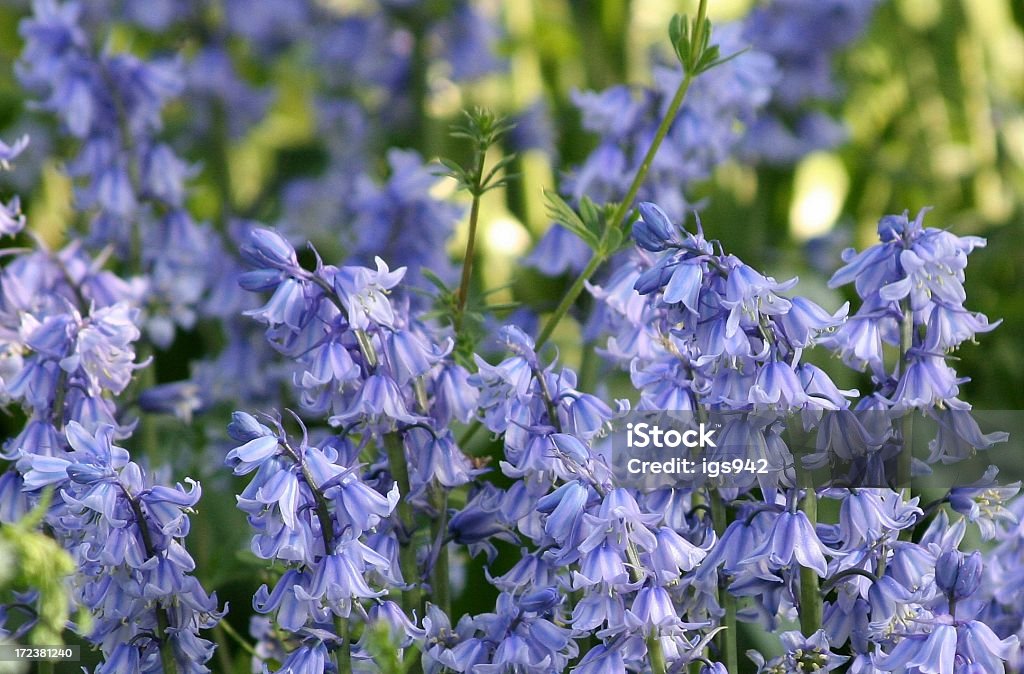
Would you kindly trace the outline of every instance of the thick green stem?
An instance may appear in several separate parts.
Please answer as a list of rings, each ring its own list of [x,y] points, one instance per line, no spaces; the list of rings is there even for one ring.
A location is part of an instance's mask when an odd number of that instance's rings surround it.
[[[736,601],[734,597],[723,584],[719,584],[719,601],[725,612],[722,625],[726,628],[715,637],[719,650],[722,654],[727,671],[733,674],[738,674],[738,663]],[[723,500],[718,490],[713,488],[710,490],[710,501],[713,523],[716,534],[720,540],[728,525],[728,514]]]
[[[420,608],[418,563],[416,557],[416,550],[411,540],[415,525],[412,507],[408,500],[410,492],[410,481],[402,437],[396,432],[384,434],[384,443],[392,475],[398,484],[401,497],[397,506],[399,525],[399,557],[400,567],[404,581],[409,587],[402,591],[402,606],[408,614]]]
[[[811,636],[821,628],[822,620],[822,601],[819,588],[819,580],[816,570],[801,566],[800,573],[801,594],[800,599],[800,619],[801,629],[805,636]],[[803,501],[803,510],[813,528],[817,522],[817,496],[814,488],[807,484]]]
[[[336,651],[336,662],[338,673],[350,672],[352,668],[351,663],[351,652],[349,622],[347,618],[336,617],[334,621],[335,625],[335,629],[341,640],[341,644]]]
[[[632,209],[632,205],[643,182],[650,169],[657,152],[668,132],[683,102],[694,77],[691,72],[687,72],[676,92],[658,128],[650,146],[626,194],[606,224],[606,231],[620,228],[623,221]],[[590,261],[571,286],[544,326],[537,339],[536,348],[539,349],[551,336],[555,328],[575,302],[589,280],[605,260],[616,251],[607,250],[603,244],[593,255]],[[705,0],[701,1],[701,12],[705,11]],[[608,239],[604,237],[602,244]]]
[[[440,541],[439,546],[431,574],[431,601],[441,609],[446,615],[450,613],[450,579],[448,546],[443,541],[447,527],[447,493],[441,485],[434,485],[432,493],[432,501],[437,513],[431,524],[431,531],[435,541]]]
[[[650,660],[652,674],[666,674],[667,668],[665,658],[659,637],[652,635],[647,638],[646,643]]]

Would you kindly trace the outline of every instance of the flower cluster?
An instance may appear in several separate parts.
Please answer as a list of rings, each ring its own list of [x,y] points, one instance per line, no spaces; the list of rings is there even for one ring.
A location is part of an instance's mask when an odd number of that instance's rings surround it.
[[[185,184],[192,170],[160,136],[163,108],[184,90],[180,63],[172,57],[145,61],[127,53],[95,52],[88,33],[81,24],[82,6],[76,2],[37,0],[33,5],[34,14],[19,27],[26,44],[17,71],[22,84],[39,98],[39,107],[60,119],[62,132],[79,144],[77,154],[68,164],[68,172],[76,182],[75,207],[90,218],[88,243],[97,247],[111,244],[121,257],[132,258],[137,269],[146,271],[146,328],[152,341],[166,348],[172,341],[176,324],[188,328],[194,324],[198,305],[209,282],[201,256],[218,245],[208,229],[195,223],[185,206]]]
[[[276,432],[246,413],[236,413],[228,433],[241,445],[229,452],[226,459],[236,475],[256,473],[237,501],[258,533],[253,537],[251,549],[259,559],[283,561],[288,567],[270,592],[265,584],[257,591],[252,604],[259,613],[274,613],[278,625],[301,644],[289,653],[284,662],[285,671],[312,657],[322,661],[326,650],[350,649],[345,633],[335,634],[334,619],[348,621],[359,602],[384,596],[387,588],[403,584],[386,551],[395,543],[386,531],[377,531],[378,525],[392,513],[399,497],[397,483],[384,495],[360,479],[356,448],[350,442],[328,441],[317,447],[308,445],[305,439],[298,447],[292,445],[278,422]],[[334,634],[334,640],[324,640],[328,634]]]
[[[475,409],[475,400],[466,394],[467,372],[447,358],[451,348],[430,346],[436,338],[410,319],[402,305],[394,306],[389,295],[404,276],[404,268],[393,271],[378,257],[377,268],[325,266],[319,259],[313,272],[300,267],[295,250],[276,232],[254,228],[240,251],[253,269],[239,279],[244,288],[255,291],[274,291],[265,305],[247,313],[265,326],[268,341],[295,364],[294,378],[303,410],[343,429],[314,448],[305,441],[293,449],[279,427],[275,434],[248,415],[238,414],[230,435],[245,444],[229,453],[228,460],[239,475],[261,468],[239,501],[259,533],[253,540],[253,551],[263,559],[283,559],[298,567],[287,572],[273,592],[255,600],[258,611],[277,611],[277,622],[289,632],[312,635],[312,642],[288,654],[289,661],[328,649],[342,659],[370,657],[359,647],[352,653],[349,642],[326,643],[313,632],[301,632],[308,620],[310,629],[333,615],[348,621],[355,607],[368,625],[377,613],[394,617],[393,605],[383,598],[366,609],[365,603],[401,588],[405,612],[416,613],[411,599],[437,562],[439,541],[425,559],[418,559],[413,544],[416,510],[439,514],[429,495],[466,484],[476,472],[456,445],[448,425],[454,419],[466,422]],[[370,454],[366,467],[359,459]]]
[[[119,422],[114,396],[126,390],[136,368],[134,344],[141,334],[138,327],[138,286],[102,269],[102,260],[91,259],[76,242],[55,253],[42,248],[18,254],[2,270],[3,288],[0,298],[0,346],[3,354],[3,373],[0,379],[0,400],[19,405],[28,417],[21,432],[4,444],[3,459],[20,463],[27,456],[61,456],[67,446],[61,429],[74,420],[92,432],[105,425],[117,428],[122,437],[131,431]],[[28,500],[14,497],[20,489],[20,479],[12,472],[4,484],[11,490],[6,497],[8,518],[21,517],[27,510]]]
[[[114,445],[115,427],[103,424],[92,434],[74,420],[65,429],[70,450],[54,456],[25,455],[24,489],[33,491],[52,486],[59,489],[59,502],[49,515],[79,567],[74,579],[76,601],[94,615],[92,628],[85,636],[100,648],[106,661],[96,672],[166,672],[169,665],[182,672],[209,672],[205,664],[213,654],[213,643],[199,636],[199,630],[213,628],[221,616],[215,595],[207,594],[192,573],[196,564],[182,543],[189,531],[189,514],[200,498],[199,486],[193,481],[187,490],[180,484],[170,487],[154,484],[142,467],[131,461],[127,451]]]
[[[827,114],[807,104],[833,100],[839,96],[831,62],[834,56],[862,34],[879,0],[825,0],[820,2],[803,0],[774,0],[755,8],[743,23],[743,35],[753,49],[774,59],[780,75],[770,101],[744,136],[739,153],[745,159],[777,164],[791,163],[812,151],[834,147],[846,137],[845,129]]]
[[[180,671],[205,672],[214,644],[198,636],[201,629],[211,629],[221,617],[215,596],[208,595],[192,574],[196,565],[183,544],[189,530],[188,514],[201,496],[197,485],[168,487],[158,484],[113,441],[130,437],[133,425],[125,422],[115,399],[130,387],[135,371],[149,363],[136,363],[136,344],[140,338],[140,308],[146,288],[142,279],[125,280],[104,269],[110,251],[93,258],[77,240],[56,252],[39,243],[29,249],[12,249],[3,271],[0,298],[0,352],[3,361],[0,401],[19,406],[27,419],[21,432],[5,442],[0,458],[13,463],[0,478],[0,521],[10,523],[20,519],[39,501],[43,488],[56,492],[44,519],[51,533],[66,548],[77,565],[72,580],[75,606],[91,615],[91,624],[76,627],[103,653],[102,672],[136,671],[161,672],[176,663]],[[30,608],[40,597],[29,597],[20,602]]]
[[[765,406],[779,410],[845,408],[853,392],[841,391],[819,367],[801,360],[803,350],[814,345],[820,337],[842,324],[847,310],[845,306],[832,315],[807,298],[782,295],[797,279],[781,282],[758,272],[734,256],[718,252],[722,247],[705,239],[699,221],[696,235],[676,227],[658,205],[641,203],[641,217],[632,228],[638,248],[635,258],[615,271],[604,286],[592,288],[603,306],[602,325],[610,333],[605,354],[629,369],[644,409],[695,410],[702,405],[722,410]]]

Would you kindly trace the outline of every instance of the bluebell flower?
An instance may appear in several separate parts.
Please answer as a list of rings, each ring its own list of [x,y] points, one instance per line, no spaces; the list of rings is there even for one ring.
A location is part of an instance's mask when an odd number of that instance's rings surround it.
[[[280,674],[313,674],[326,672],[325,666],[328,661],[328,654],[326,646],[320,641],[311,641],[288,654],[280,669],[276,671]]]
[[[0,235],[5,236],[12,236],[18,233],[25,227],[26,219],[21,210],[19,197],[14,196],[5,204],[0,201]]]
[[[795,562],[804,567],[812,569],[821,577],[827,576],[827,565],[825,554],[828,550],[821,542],[806,515],[802,511],[792,512],[787,511],[777,515],[768,538],[754,554],[766,557],[772,565],[785,566]]]
[[[573,674],[618,674],[626,670],[621,652],[615,648],[609,648],[599,644],[588,651],[573,670]]]
[[[336,291],[344,303],[347,311],[347,317],[353,328],[368,329],[370,322],[387,327],[394,327],[395,315],[386,296],[388,292],[398,284],[404,276],[406,269],[401,267],[392,272],[389,267],[381,258],[376,257],[376,271],[361,267],[345,267],[336,274],[334,285]]]
[[[662,209],[655,204],[648,202],[644,202],[638,205],[641,217],[633,224],[632,235],[637,245],[646,250],[653,252],[661,252],[671,244],[679,245],[683,243],[669,219]]]
[[[876,654],[872,663],[881,671],[901,674],[905,672],[928,671],[944,674],[958,672],[957,665],[979,664],[982,671],[1000,674],[1005,671],[1004,662],[1019,644],[1015,636],[999,640],[989,627],[978,621],[970,621],[961,625],[938,623],[927,634],[907,636],[888,653]]]
[[[524,259],[523,264],[536,269],[547,276],[555,276],[569,272],[577,273],[584,268],[591,255],[590,249],[583,240],[557,223],[553,223],[536,244],[528,256]]]
[[[29,143],[29,136],[23,135],[9,145],[0,139],[0,167],[6,170],[10,170],[10,165],[25,149]]]
[[[1005,485],[1001,485],[995,480],[999,470],[993,466],[988,468],[982,478],[970,484],[951,488],[948,495],[950,508],[966,517],[968,521],[978,525],[983,539],[990,540],[997,535],[997,524],[1012,526],[1020,523],[1016,513],[1008,507],[1011,501],[1020,491],[1020,482]]]
[[[938,423],[936,437],[929,441],[929,461],[941,460],[947,462],[973,457],[975,451],[988,449],[998,443],[1004,442],[1010,437],[1007,433],[998,431],[986,434],[982,432],[969,407],[958,400],[944,400],[943,408],[926,411],[928,415]],[[988,469],[982,480],[993,483],[998,470]],[[1012,489],[1001,493],[1005,500],[1017,493]],[[981,486],[981,482],[971,486]]]
[[[906,503],[900,494],[891,490],[871,489],[853,489],[843,494],[839,515],[838,540],[843,550],[852,550],[866,544],[873,547],[878,541],[890,539],[917,522],[922,512],[916,505],[916,499]]]
[[[808,637],[795,631],[785,632],[780,637],[785,650],[784,661],[786,671],[799,673],[806,672],[825,672],[832,671],[842,666],[849,658],[833,653],[827,636],[824,631],[820,630]]]
[[[59,488],[60,499],[51,522],[80,567],[74,581],[76,602],[94,615],[91,631],[84,636],[101,648],[105,659],[104,671],[119,671],[135,662],[141,671],[157,671],[159,643],[151,636],[159,623],[169,624],[165,637],[175,659],[195,672],[210,671],[203,665],[212,655],[214,644],[198,636],[200,630],[212,628],[221,617],[215,595],[208,595],[191,574],[196,565],[182,543],[189,530],[188,516],[200,498],[199,486],[190,481],[188,491],[180,484],[170,487],[154,484],[139,465],[131,461],[127,451],[112,444],[116,428],[106,425],[92,433],[73,420],[66,429],[70,451],[59,457],[25,455],[25,489],[32,490],[52,484]],[[166,614],[158,620],[155,612]]]

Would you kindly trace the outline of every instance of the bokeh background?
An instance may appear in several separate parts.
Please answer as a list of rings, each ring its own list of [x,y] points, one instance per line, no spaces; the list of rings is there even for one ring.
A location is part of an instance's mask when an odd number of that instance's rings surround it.
[[[831,308],[850,298],[825,286],[843,248],[870,245],[879,216],[931,207],[926,224],[987,237],[988,247],[973,254],[967,277],[968,307],[1004,321],[1000,328],[960,351],[957,370],[973,380],[963,388],[964,397],[983,409],[1024,409],[1024,3],[1013,0],[887,0],[880,2],[866,32],[833,60],[839,97],[814,104],[843,122],[847,140],[831,150],[815,152],[790,165],[752,167],[735,160],[724,163],[688,197],[701,205],[704,230],[752,266],[770,271],[778,279],[800,276],[802,292]],[[465,145],[447,134],[462,109],[478,104],[520,120],[520,153],[510,188],[489,193],[483,202],[478,288],[498,289],[494,302],[513,302],[541,313],[552,308],[572,277],[547,277],[519,263],[550,226],[541,190],[557,188],[567,168],[582,163],[598,141],[584,130],[571,92],[651,81],[651,52],[667,54],[666,26],[674,12],[693,12],[697,2],[657,0],[484,0],[477,7],[488,22],[471,35],[434,36],[432,40],[452,43],[485,36],[491,41],[494,64],[481,64],[482,75],[464,78],[448,64],[430,60],[431,41],[420,35],[419,12],[429,13],[434,0],[411,3],[403,41],[391,47],[412,52],[417,65],[399,113],[375,90],[348,91],[370,114],[371,129],[326,134],[314,101],[327,87],[345,93],[347,44],[335,44],[338,69],[309,70],[309,56],[325,47],[283,31],[270,59],[241,40],[225,39],[225,49],[257,99],[251,107],[198,109],[181,101],[166,110],[166,136],[173,140],[201,118],[210,135],[174,146],[195,167],[188,207],[197,217],[225,227],[228,213],[285,227],[298,211],[321,227],[307,229],[328,261],[347,257],[345,226],[375,227],[374,223],[347,224],[337,214],[355,194],[322,181],[298,198],[304,209],[289,204],[283,187],[301,178],[318,179],[344,169],[348,144],[362,143],[368,171],[383,180],[397,169],[386,148],[412,149],[426,157],[466,158]],[[15,172],[0,174],[0,194],[20,193],[34,231],[55,246],[78,226],[65,164],[70,151],[52,138],[53,119],[33,111],[13,73],[22,44],[16,25],[28,10],[26,2],[0,1],[0,138],[29,132],[34,142]],[[207,489],[190,538],[203,582],[233,604],[230,625],[245,633],[254,578],[264,571],[246,550],[244,521],[228,489]],[[106,48],[148,55],[172,49],[194,58],[224,16],[220,2],[202,2],[185,20],[149,23],[134,16],[114,23]],[[216,467],[189,465],[189,447],[203,442],[205,427],[227,420],[225,409],[184,431],[173,420],[151,423],[174,464],[206,474]],[[155,383],[187,377],[190,363],[218,342],[202,324],[157,359]],[[585,379],[619,385],[605,376],[574,322],[565,320],[553,340],[562,359],[581,370]],[[710,17],[717,22],[742,17],[754,4],[748,0],[711,0]],[[484,591],[464,593],[457,609],[478,612],[494,602]],[[374,11],[370,1],[323,0],[340,14]],[[438,180],[430,194],[463,201],[450,181]],[[465,221],[447,243],[453,261],[465,245]],[[415,237],[379,242],[387,250],[420,246]],[[255,14],[270,12],[269,25],[287,26],[289,20],[251,2]],[[111,12],[119,2],[90,2],[91,11]],[[464,581],[471,587],[482,571],[471,566]],[[388,126],[387,115],[401,113],[402,124]],[[156,14],[165,3],[154,1],[147,10]]]

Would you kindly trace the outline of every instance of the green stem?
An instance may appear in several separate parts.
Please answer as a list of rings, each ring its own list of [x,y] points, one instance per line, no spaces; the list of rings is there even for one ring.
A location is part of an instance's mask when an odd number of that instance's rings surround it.
[[[739,672],[738,662],[736,601],[734,597],[725,586],[720,584],[718,589],[720,602],[725,611],[723,624],[726,628],[715,637],[719,650],[724,655],[724,663],[728,672],[735,674]],[[728,525],[728,515],[723,499],[717,489],[709,489],[712,518],[716,534],[720,540]]]
[[[666,674],[667,668],[664,654],[660,640],[656,633],[651,633],[646,639],[652,674]],[[629,572],[633,582],[637,583],[643,580],[645,576],[637,548],[631,538],[627,535],[626,553],[629,564]]]
[[[647,637],[646,643],[650,660],[652,674],[665,674],[667,670],[665,658],[661,645],[660,640],[657,636],[653,635]]]
[[[411,540],[415,525],[412,507],[408,500],[410,492],[410,482],[402,438],[396,431],[384,435],[384,443],[392,475],[397,482],[401,496],[397,506],[399,525],[401,530],[398,537],[400,546],[399,553],[400,567],[404,581],[410,587],[402,591],[402,607],[411,615],[412,611],[419,609],[419,590],[415,585],[419,580],[419,575],[415,549]]]
[[[431,579],[431,601],[441,609],[446,615],[450,613],[450,579],[448,547],[443,541],[447,526],[447,493],[441,485],[433,485],[432,500],[437,513],[431,524],[433,539],[441,541],[433,567]]]
[[[911,480],[913,455],[912,450],[912,436],[913,418],[910,410],[905,410],[900,420],[901,447],[898,457],[898,482],[904,486],[901,491],[903,500],[909,500],[912,496]],[[902,318],[900,326],[900,351],[897,375],[905,375],[908,365],[909,352],[913,345],[913,312],[907,300],[901,301]],[[913,527],[909,527],[900,531],[899,540],[910,541],[913,533]]]
[[[221,620],[215,629],[221,631],[234,641],[247,653],[251,656],[262,659],[252,645],[240,634],[234,628],[228,620]]]
[[[336,616],[334,621],[337,634],[341,637],[342,642],[336,652],[337,657],[336,659],[337,671],[340,673],[350,672],[352,668],[351,665],[351,653],[350,640],[349,619]]]
[[[805,636],[811,636],[821,628],[822,620],[822,599],[820,595],[818,575],[815,570],[805,567],[800,567],[801,592],[800,601],[800,619],[801,629]],[[811,485],[807,485],[803,502],[803,510],[813,528],[817,522],[817,497],[815,489]]]
[[[163,674],[176,674],[178,670],[167,636],[169,625],[165,609],[160,608],[156,611],[158,623],[160,657],[162,666]]]
[[[158,643],[163,674],[177,674],[177,666],[167,636],[169,625],[166,609],[157,603],[155,610],[157,621],[157,633],[156,638]],[[146,553],[148,558],[155,558],[156,554],[151,535],[141,505],[129,491],[122,486],[123,491],[129,503],[136,520]]]
[[[539,350],[542,345],[549,339],[555,328],[574,303],[589,280],[606,258],[606,254],[595,252],[585,268],[575,280],[556,308],[552,315],[545,324],[537,339],[535,349]]]
[[[231,672],[234,668],[230,652],[227,644],[225,640],[225,634],[224,630],[220,628],[220,622],[213,629],[214,641],[216,645],[216,656],[219,662],[222,671]]]
[[[692,72],[687,72],[675,93],[638,170],[624,198],[618,205],[606,225],[606,233],[602,240],[603,245],[607,240],[607,232],[613,229],[618,229],[631,210],[633,202],[652,164],[658,150],[671,127],[694,78]],[[544,326],[537,339],[536,350],[540,348],[549,339],[555,328],[577,299],[588,281],[604,261],[615,251],[607,249],[602,245],[570,287],[566,294]],[[706,0],[701,0],[699,13],[702,17],[706,12]]]
[[[473,193],[472,202],[469,220],[469,229],[460,283],[457,295],[457,302],[454,323],[454,328],[457,335],[461,332],[472,274],[472,270],[475,252],[475,242],[479,215],[481,196],[479,190],[479,183],[482,178],[483,157],[478,157],[477,189]]]
[[[325,549],[325,555],[335,555],[335,534],[329,505],[326,499],[317,487],[317,483],[305,463],[300,456],[287,442],[283,442],[283,446],[301,468],[302,475],[314,498],[316,515],[320,526]],[[335,650],[332,656],[335,664],[339,672],[350,671],[351,650],[349,644],[349,635],[348,620],[336,617],[335,624],[337,634],[342,640],[341,646]]]

